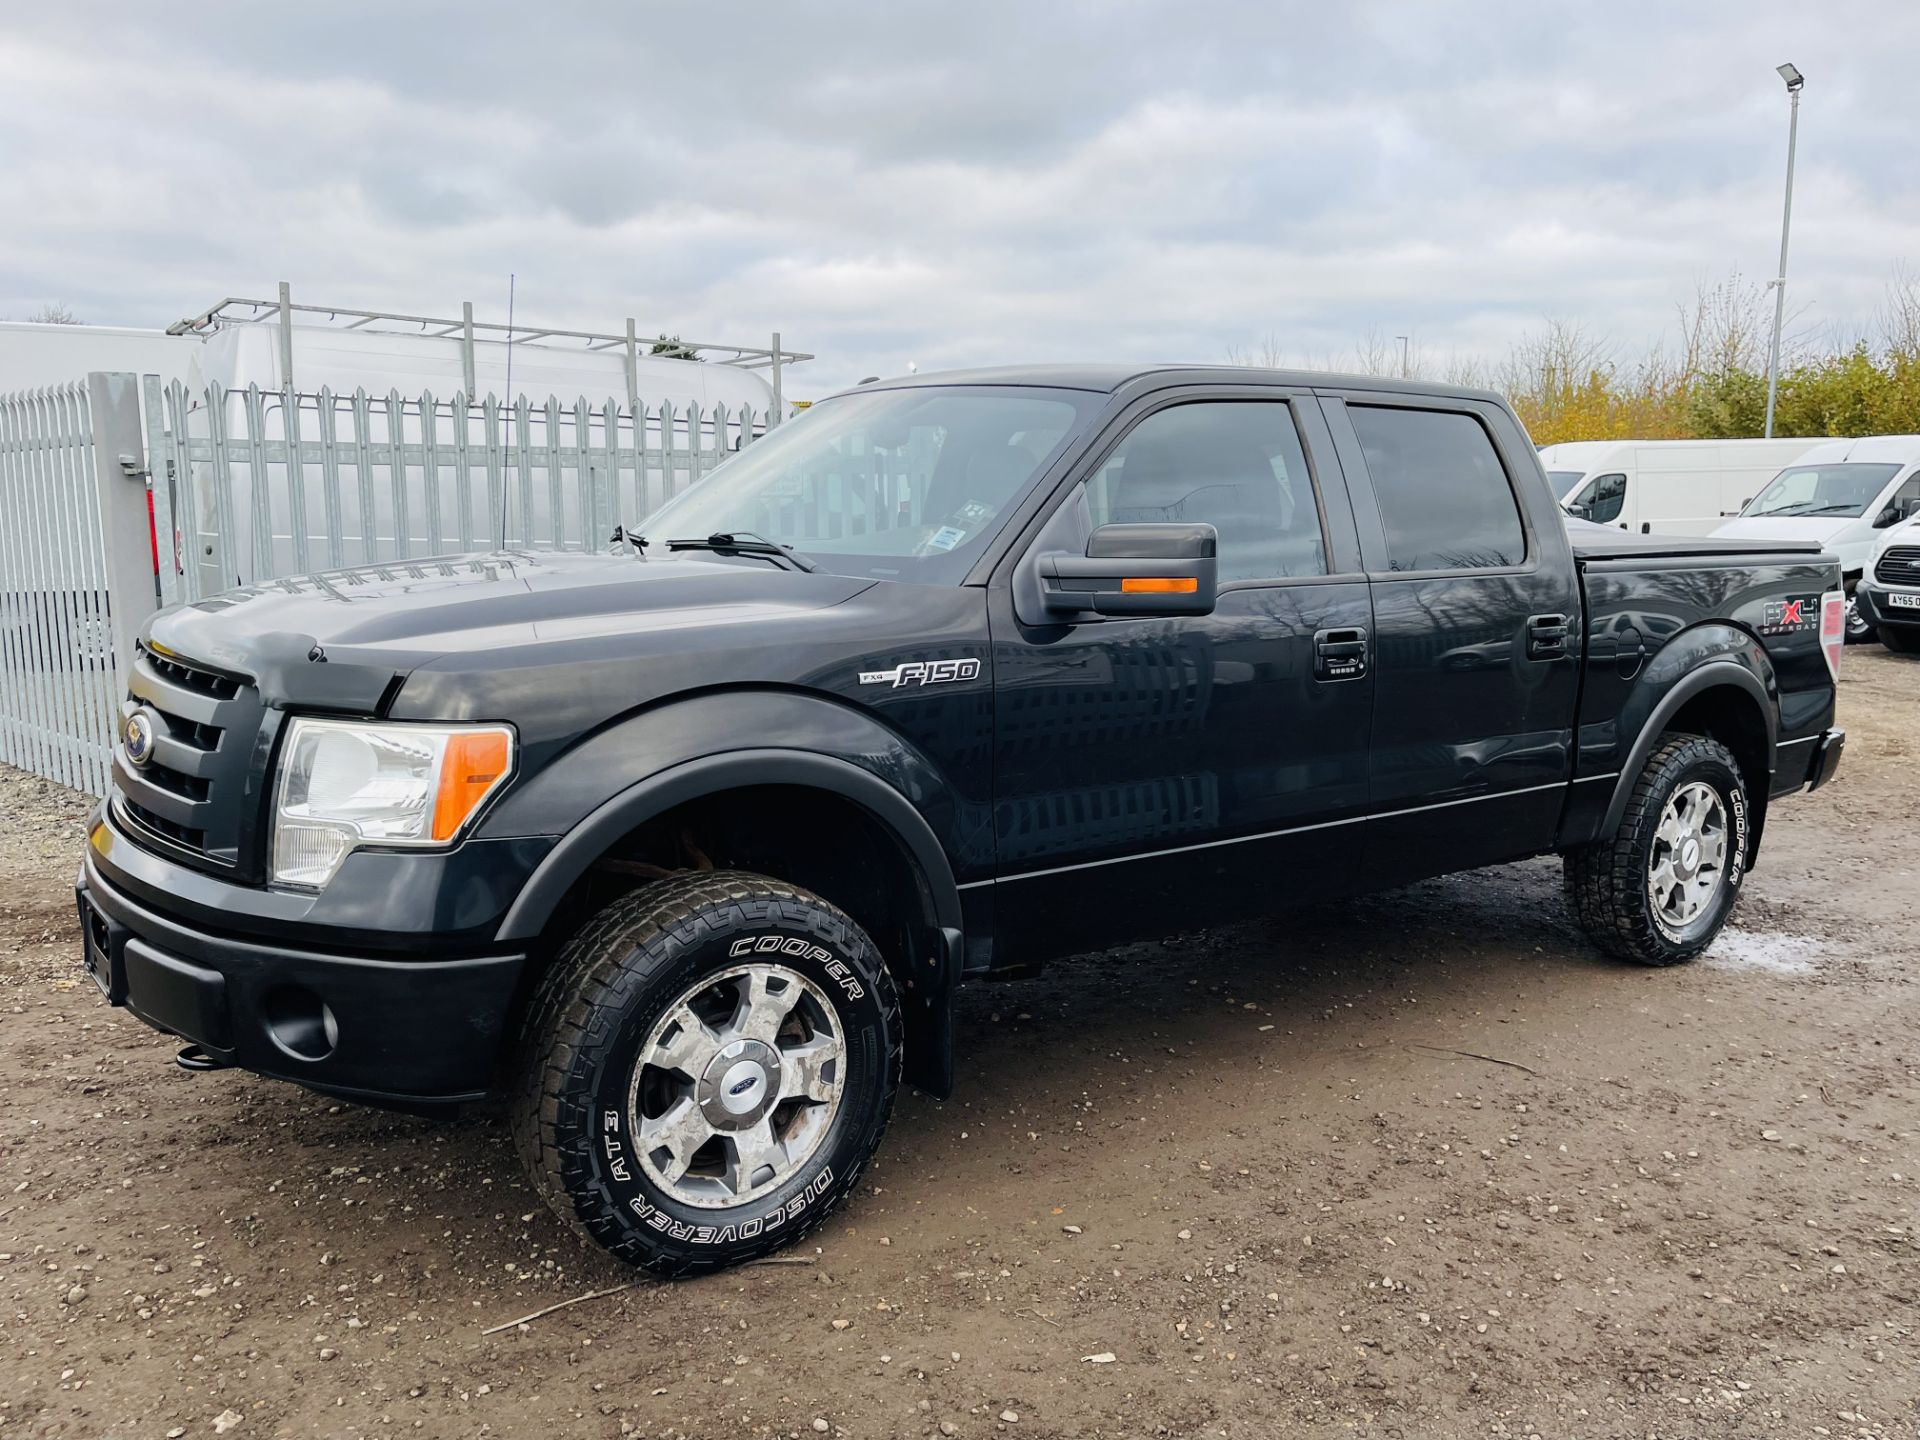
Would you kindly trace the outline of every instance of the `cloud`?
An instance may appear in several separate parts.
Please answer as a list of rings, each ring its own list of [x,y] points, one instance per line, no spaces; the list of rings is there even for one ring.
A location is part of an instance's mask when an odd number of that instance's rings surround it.
[[[1367,333],[1416,333],[1427,354],[1494,355],[1550,314],[1636,349],[1658,337],[1701,276],[1773,273],[1787,105],[1771,66],[1790,57],[1807,72],[1790,291],[1804,322],[1864,323],[1895,263],[1920,259],[1920,153],[1911,143],[1909,55],[1920,53],[1920,12],[1908,5],[1755,3],[1583,7],[1385,3],[1345,7],[1211,0],[934,6],[858,3],[485,6],[196,4],[146,11],[78,0],[0,19],[0,315],[61,298],[94,322],[162,325],[228,294],[266,294],[284,277],[304,299],[432,313],[503,312],[507,272],[517,274],[519,315],[558,325],[615,329],[631,313],[646,330],[754,344],[773,330],[821,358],[793,377],[795,393],[820,393],[869,373],[1027,359],[1214,359],[1268,337],[1301,359],[1335,359]]]

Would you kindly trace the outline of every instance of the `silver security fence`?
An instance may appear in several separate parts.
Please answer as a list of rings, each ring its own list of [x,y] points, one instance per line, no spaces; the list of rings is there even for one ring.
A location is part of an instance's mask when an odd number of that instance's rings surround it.
[[[158,568],[163,602],[196,599],[238,586],[323,570],[498,548],[604,551],[617,530],[633,525],[764,431],[772,416],[752,410],[550,398],[539,404],[451,396],[221,389],[217,384],[199,392],[146,377],[142,397],[154,502],[163,547],[171,530],[174,554]]]
[[[0,761],[98,795],[106,790],[119,686],[113,664],[109,592],[101,523],[93,408],[88,381],[0,397]]]
[[[455,396],[205,389],[124,374],[94,374],[71,384],[0,397],[0,761],[100,796],[108,789],[120,697],[139,627],[157,606],[200,600],[230,589],[321,571],[500,548],[597,551],[777,422],[778,413],[609,399],[506,403]]]

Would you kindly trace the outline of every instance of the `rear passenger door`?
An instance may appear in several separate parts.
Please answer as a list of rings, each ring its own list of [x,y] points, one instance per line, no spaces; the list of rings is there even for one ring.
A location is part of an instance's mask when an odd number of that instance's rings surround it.
[[[1352,517],[1316,400],[1249,386],[1158,395],[1129,407],[1106,428],[1019,545],[989,595],[995,674],[995,824],[1000,873],[993,887],[999,963],[1014,964],[1351,891],[1361,882],[1372,683],[1364,655],[1371,618]],[[1065,624],[1033,603],[1039,555],[1082,552],[1094,526],[1159,521],[1212,523],[1218,533],[1218,599],[1212,614],[1186,617],[1085,617]]]
[[[1569,775],[1577,684],[1579,596],[1566,533],[1524,435],[1500,406],[1468,400],[1435,400],[1392,393],[1344,392],[1322,400],[1351,490],[1374,611],[1376,704],[1372,748],[1368,865],[1373,883],[1390,884],[1537,853],[1553,844]]]

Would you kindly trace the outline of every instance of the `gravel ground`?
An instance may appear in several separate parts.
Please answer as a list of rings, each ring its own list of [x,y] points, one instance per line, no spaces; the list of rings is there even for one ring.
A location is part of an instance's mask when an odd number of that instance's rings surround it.
[[[1736,925],[1701,963],[1657,973],[1604,962],[1569,927],[1549,861],[1440,880],[1358,904],[1071,960],[1037,980],[964,994],[961,1090],[949,1103],[906,1095],[870,1184],[790,1263],[671,1285],[643,1283],[489,1335],[486,1329],[631,1276],[578,1246],[525,1189],[497,1116],[436,1123],[353,1108],[242,1074],[186,1075],[169,1062],[176,1045],[102,1003],[77,970],[70,890],[86,803],[53,785],[0,770],[0,1436],[1273,1436],[1915,1436],[1919,1421],[1915,988],[1920,664],[1867,646],[1848,653],[1841,697],[1848,758],[1833,786],[1777,809]]]

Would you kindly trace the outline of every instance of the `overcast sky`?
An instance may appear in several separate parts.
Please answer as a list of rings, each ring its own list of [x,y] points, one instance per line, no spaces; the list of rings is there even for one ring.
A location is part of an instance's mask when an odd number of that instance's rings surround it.
[[[1414,334],[1424,354],[1495,356],[1551,315],[1632,350],[1657,337],[1701,277],[1771,275],[1777,245],[1788,104],[1773,66],[1790,59],[1806,72],[1789,296],[1803,327],[1867,323],[1896,264],[1920,261],[1920,4],[1693,0],[1447,4],[985,0],[958,3],[444,4],[95,4],[82,0],[0,0],[0,317],[63,301],[89,322],[161,326],[231,294],[268,295],[285,278],[299,299],[359,306],[504,318],[508,272],[517,273],[520,319],[617,330],[625,317],[693,338],[759,344],[770,330],[821,358],[793,377],[789,394],[818,394],[867,374],[1029,359],[1221,360],[1272,335],[1289,357],[1339,361],[1366,335]]]

